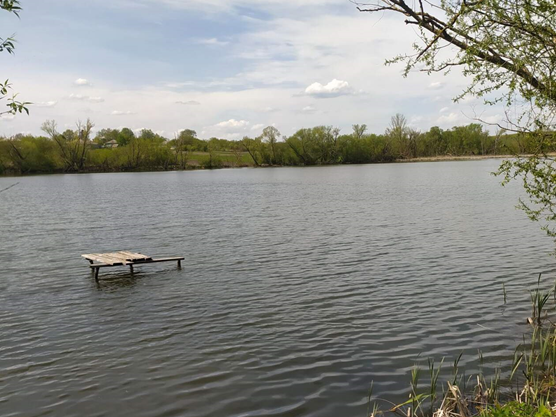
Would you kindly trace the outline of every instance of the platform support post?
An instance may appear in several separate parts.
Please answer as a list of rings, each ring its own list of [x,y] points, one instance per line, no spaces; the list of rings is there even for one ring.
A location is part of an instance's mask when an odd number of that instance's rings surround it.
[[[178,268],[182,269],[181,268],[181,260],[178,260],[177,263]]]
[[[132,264],[128,265],[130,266],[130,272],[133,276],[134,271],[133,266]]]
[[[93,268],[94,272],[94,277],[96,282],[98,283],[99,280],[98,279],[99,269],[101,268],[96,267],[98,268]]]

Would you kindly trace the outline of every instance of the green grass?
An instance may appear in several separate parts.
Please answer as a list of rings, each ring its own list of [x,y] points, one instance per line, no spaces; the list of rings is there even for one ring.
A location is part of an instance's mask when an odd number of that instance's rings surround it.
[[[552,414],[549,408],[544,405],[540,405],[539,407],[535,407],[529,404],[515,401],[511,401],[503,405],[489,408],[480,413],[480,417],[552,417]]]
[[[213,153],[213,163],[216,167],[221,166],[239,167],[246,166],[254,166],[252,159],[247,152],[242,152],[238,154],[231,152],[222,151]],[[210,164],[210,154],[207,152],[191,152],[188,157],[188,165],[199,165],[203,167],[208,167]]]

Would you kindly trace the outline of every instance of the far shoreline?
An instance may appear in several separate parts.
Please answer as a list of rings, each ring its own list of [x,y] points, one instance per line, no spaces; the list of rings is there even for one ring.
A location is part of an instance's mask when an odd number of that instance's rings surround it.
[[[179,168],[159,169],[116,170],[108,170],[104,171],[98,170],[86,170],[75,172],[54,171],[48,172],[34,172],[19,174],[4,173],[0,174],[0,178],[9,178],[45,175],[78,174],[124,173],[166,172],[182,172],[209,171],[227,169],[264,168],[275,168],[300,167],[305,168],[329,166],[345,166],[368,165],[399,164],[430,162],[446,162],[469,161],[475,161],[493,159],[509,159],[521,157],[529,157],[534,155],[528,154],[521,155],[465,155],[461,156],[443,155],[428,157],[418,157],[414,158],[398,159],[388,162],[377,162],[357,164],[347,163],[312,165],[249,165],[227,166],[208,168],[192,165],[184,169]],[[556,153],[550,153],[546,156],[556,156]]]
[[[426,162],[458,161],[482,160],[491,159],[510,159],[520,157],[528,157],[533,155],[476,155],[454,156],[445,155],[443,156],[421,157],[402,159],[396,159],[393,163],[403,163]]]

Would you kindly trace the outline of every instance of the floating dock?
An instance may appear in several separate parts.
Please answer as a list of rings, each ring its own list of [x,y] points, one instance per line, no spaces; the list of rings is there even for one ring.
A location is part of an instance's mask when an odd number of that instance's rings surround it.
[[[106,267],[129,266],[131,274],[135,265],[142,265],[161,262],[176,262],[179,269],[181,266],[181,262],[185,257],[172,257],[153,259],[152,257],[138,253],[127,251],[116,251],[118,252],[83,254],[82,257],[88,260],[96,281],[98,282],[99,269]]]

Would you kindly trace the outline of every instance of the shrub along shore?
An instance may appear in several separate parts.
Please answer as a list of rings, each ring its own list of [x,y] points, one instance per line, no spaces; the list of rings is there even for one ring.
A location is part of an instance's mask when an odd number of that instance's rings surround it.
[[[38,136],[19,134],[12,137],[0,137],[0,174],[11,175],[46,173],[101,172],[180,170],[202,168],[250,167],[265,166],[306,166],[340,164],[384,163],[388,162],[475,159],[542,152],[556,152],[554,145],[544,145],[543,149],[538,148],[539,141],[522,134],[508,134],[501,130],[492,136],[479,124],[471,124],[446,130],[434,127],[423,133],[410,128],[402,115],[392,117],[391,126],[382,134],[367,133],[367,125],[354,125],[352,133],[340,135],[340,129],[329,126],[323,126],[301,129],[289,137],[282,136],[278,130],[271,126],[265,128],[260,136],[236,141],[214,138],[200,140],[194,130],[185,129],[171,140],[145,128],[136,134],[130,129],[102,129],[93,136],[93,122],[77,123],[77,129],[59,132],[54,121],[45,122],[42,128],[44,135]]]

